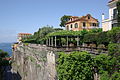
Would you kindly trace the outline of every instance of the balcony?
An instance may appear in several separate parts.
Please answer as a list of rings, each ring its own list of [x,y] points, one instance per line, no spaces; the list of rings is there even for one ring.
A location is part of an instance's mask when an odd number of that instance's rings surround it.
[[[117,14],[113,14],[112,20],[117,20]]]
[[[92,26],[88,27],[82,27],[82,29],[98,29],[100,27],[96,26]]]

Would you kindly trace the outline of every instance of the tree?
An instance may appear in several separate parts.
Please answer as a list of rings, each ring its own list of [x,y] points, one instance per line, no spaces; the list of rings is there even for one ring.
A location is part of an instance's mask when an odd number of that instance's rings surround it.
[[[109,33],[107,33],[110,41],[112,43],[120,43],[120,27],[115,27],[111,30],[107,32]]]
[[[110,80],[120,80],[120,73],[119,72],[115,72],[111,77]]]
[[[3,51],[3,50],[0,49],[0,66],[9,65],[9,61],[4,59],[4,58],[9,57],[8,53]]]
[[[118,1],[117,4],[118,15],[117,15],[118,27],[120,27],[120,1]]]
[[[109,44],[109,40],[108,37],[107,32],[99,32],[98,34],[97,32],[98,37],[96,43],[97,41],[97,45],[102,44],[103,44],[107,46]]]
[[[102,28],[97,28],[99,29],[92,29],[88,32],[92,33],[95,33],[102,32]]]
[[[9,56],[7,52],[4,52],[4,51],[0,49],[0,58],[8,57]]]
[[[120,72],[120,44],[114,43],[111,44],[109,44],[108,47],[108,55],[112,57],[110,59],[110,63],[111,69],[109,71],[111,72],[109,73]]]
[[[24,42],[31,43],[35,43],[40,44],[38,43],[43,44],[45,43],[45,36],[49,33],[55,32],[56,30],[51,26],[47,25],[47,26],[42,27],[44,28],[38,28],[40,29],[36,32],[34,34],[31,38],[24,40]]]
[[[70,54],[66,54],[62,52],[59,54],[59,56],[57,68],[58,76],[59,80],[93,80],[93,68],[92,70],[93,66],[93,60],[90,54],[86,52],[73,52]]]
[[[45,26],[37,31],[36,34],[33,35],[37,38],[42,38],[46,36],[47,34],[55,31],[53,27],[46,25],[48,26]]]
[[[61,17],[60,20],[61,21],[60,24],[61,27],[65,27],[66,22],[70,19],[71,16],[69,16],[65,15]]]
[[[96,33],[87,33],[89,34],[85,34],[83,39],[84,43],[92,43],[96,44],[97,42],[98,37]]]

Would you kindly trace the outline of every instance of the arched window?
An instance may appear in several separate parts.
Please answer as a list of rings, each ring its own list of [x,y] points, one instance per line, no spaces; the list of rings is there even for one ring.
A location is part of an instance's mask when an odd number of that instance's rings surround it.
[[[67,25],[66,30],[69,30],[69,26],[68,27]]]
[[[86,27],[86,23],[84,21],[83,23],[83,27]]]
[[[71,27],[72,29],[72,25],[71,23]]]
[[[90,19],[90,16],[88,16],[88,19]]]
[[[78,28],[78,24],[76,22],[75,24],[75,28]]]
[[[97,26],[97,24],[95,23],[93,23],[93,26]]]

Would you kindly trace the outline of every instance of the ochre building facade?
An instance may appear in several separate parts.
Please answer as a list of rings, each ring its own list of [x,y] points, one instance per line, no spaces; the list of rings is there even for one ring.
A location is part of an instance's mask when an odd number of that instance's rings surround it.
[[[84,29],[89,30],[95,28],[99,28],[99,21],[91,16],[92,15],[88,14],[85,16],[80,17],[76,16],[71,16],[68,22],[67,21],[65,26],[66,30],[79,31]]]

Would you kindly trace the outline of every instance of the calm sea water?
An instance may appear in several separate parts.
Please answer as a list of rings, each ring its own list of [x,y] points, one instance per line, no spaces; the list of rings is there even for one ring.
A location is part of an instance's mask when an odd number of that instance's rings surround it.
[[[2,49],[4,51],[8,52],[11,57],[12,55],[12,47],[11,47],[13,43],[0,43],[0,49]]]

